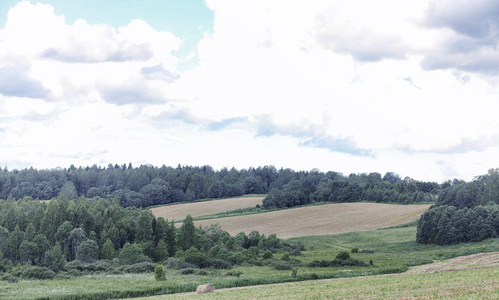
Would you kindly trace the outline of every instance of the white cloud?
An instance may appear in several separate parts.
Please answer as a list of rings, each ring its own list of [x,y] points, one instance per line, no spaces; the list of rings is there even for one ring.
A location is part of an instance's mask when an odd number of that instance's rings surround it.
[[[441,50],[449,45],[448,39],[460,34],[452,22],[428,26],[428,2],[422,1],[207,1],[215,16],[213,32],[204,36],[198,47],[198,66],[185,72],[176,68],[182,61],[175,54],[183,40],[167,32],[154,30],[145,20],[132,20],[126,27],[114,28],[105,24],[88,24],[83,18],[70,25],[48,5],[22,2],[10,10],[6,27],[0,31],[0,78],[9,79],[12,84],[0,84],[0,148],[4,161],[19,162],[19,166],[51,167],[86,164],[131,163],[212,165],[243,168],[267,164],[308,170],[315,168],[345,172],[393,172],[420,179],[446,180],[450,176],[469,178],[498,165],[494,153],[499,144],[499,122],[494,112],[498,91],[492,75],[463,68],[467,55],[460,52],[444,61],[448,68],[426,67],[433,49]],[[490,61],[496,55],[480,47],[479,58],[470,60],[468,64]]]

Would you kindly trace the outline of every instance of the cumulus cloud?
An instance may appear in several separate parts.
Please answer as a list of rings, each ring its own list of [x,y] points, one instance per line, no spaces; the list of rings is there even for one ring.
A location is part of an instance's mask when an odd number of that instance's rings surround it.
[[[386,11],[387,7],[399,6],[391,1],[383,1],[374,5],[364,2],[354,1],[350,4],[341,6],[336,2],[332,2],[332,6],[317,16],[315,25],[311,33],[319,45],[326,49],[339,53],[351,55],[356,60],[360,62],[376,62],[386,59],[404,59],[412,49],[404,39],[403,33],[399,29],[390,27],[390,23],[395,23],[397,16]],[[363,7],[362,11],[369,11],[369,13],[355,13],[355,11],[359,12],[359,7]],[[398,10],[397,14],[405,15],[403,11]],[[399,23],[398,26],[407,27]],[[383,20],[380,15],[385,15]]]
[[[434,48],[425,55],[422,65],[426,70],[445,69],[454,69],[488,75],[498,75],[497,61],[499,61],[499,52],[498,48],[499,42],[499,6],[496,1],[490,0],[476,2],[468,0],[450,1],[439,0],[431,2],[427,9],[425,23],[427,27],[446,29],[442,36],[442,40],[434,45]]]
[[[129,85],[109,86],[105,86],[100,89],[100,93],[104,101],[114,104],[118,105],[137,104],[154,104],[164,102],[164,100],[160,92],[150,89],[147,85],[138,83],[139,82],[134,82]]]
[[[385,59],[403,59],[406,57],[409,47],[405,45],[400,36],[392,35],[382,35],[367,29],[357,29],[344,24],[340,25],[336,24],[331,25],[327,19],[323,19],[321,24],[318,24],[315,34],[317,40],[320,45],[326,49],[339,53],[352,55],[355,60],[363,62],[376,62]]]
[[[153,80],[161,80],[166,82],[171,83],[175,81],[180,78],[179,74],[175,72],[171,72],[167,70],[161,65],[154,65],[156,66],[148,67],[144,67],[141,69],[141,73],[146,79]]]
[[[44,87],[42,83],[29,75],[29,67],[21,64],[8,64],[0,68],[0,95],[18,97],[41,98],[45,98],[50,95],[50,91]]]

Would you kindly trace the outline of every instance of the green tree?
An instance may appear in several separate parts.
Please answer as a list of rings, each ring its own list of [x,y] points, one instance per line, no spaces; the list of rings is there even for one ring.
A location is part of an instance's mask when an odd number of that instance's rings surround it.
[[[11,259],[17,262],[20,258],[20,246],[23,241],[23,232],[20,230],[18,225],[16,225],[14,230],[11,234],[10,242]]]
[[[78,197],[77,191],[75,186],[73,182],[69,181],[68,181],[62,186],[61,190],[61,194],[68,198],[66,199],[72,200],[76,200]]]
[[[36,243],[25,240],[20,245],[19,249],[20,255],[20,259],[23,264],[25,264],[29,262],[32,264],[36,262],[38,254],[38,248],[36,244]]]
[[[36,264],[41,264],[45,255],[46,252],[50,249],[50,245],[48,240],[45,235],[41,234],[39,234],[34,237],[34,242],[37,246],[37,253]]]
[[[140,246],[136,244],[131,244],[127,242],[120,251],[119,254],[118,258],[121,265],[126,265],[133,264],[139,262],[139,261],[143,255],[142,250]]]
[[[104,259],[110,260],[116,257],[116,251],[112,242],[110,239],[107,239],[104,243],[102,247],[101,254],[101,258]]]
[[[137,219],[135,238],[136,243],[146,242],[153,241],[153,224],[154,216],[150,210],[145,210],[141,212],[140,213]]]
[[[79,245],[77,249],[76,258],[82,262],[86,263],[91,262],[98,259],[99,253],[99,248],[97,242],[93,240],[89,239],[82,241]]]
[[[166,235],[165,239],[167,246],[168,251],[168,255],[169,257],[173,257],[174,256],[177,249],[177,242],[176,244],[177,236],[177,229],[176,229],[174,221],[172,220],[167,227]]]
[[[58,272],[59,270],[63,269],[65,262],[61,249],[61,245],[57,243],[52,248],[45,253],[44,262],[43,260],[43,265],[55,272]]]
[[[164,240],[160,240],[158,244],[155,249],[155,260],[161,262],[167,259],[168,257],[168,251],[166,243]]]
[[[193,222],[191,215],[187,215],[183,222],[183,223],[179,229],[178,243],[181,249],[185,251],[191,247],[196,245],[196,229]]]

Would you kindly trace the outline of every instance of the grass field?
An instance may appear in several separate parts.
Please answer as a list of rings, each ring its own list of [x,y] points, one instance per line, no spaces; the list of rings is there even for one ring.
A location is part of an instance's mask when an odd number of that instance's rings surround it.
[[[267,286],[248,287],[215,291],[215,293],[202,295],[190,294],[154,297],[154,299],[279,299],[499,299],[499,267],[489,268],[471,269],[456,271],[425,274],[418,273],[412,274],[381,275],[377,276],[310,281],[289,284],[282,284]]]
[[[416,221],[424,211],[428,209],[430,205],[401,205],[370,203],[343,203],[339,204],[329,204],[303,207],[250,215],[195,221],[195,225],[204,227],[218,222],[223,229],[234,235],[242,231],[248,234],[252,231],[256,230],[267,235],[275,232],[279,238],[287,238],[303,236],[326,235],[370,230],[389,227]],[[195,211],[201,213],[201,209],[196,207]],[[204,204],[209,206],[209,201]]]
[[[284,288],[268,287],[268,290],[242,292],[233,297],[231,292],[229,298],[242,297],[252,299],[257,299],[267,295],[272,299],[286,299],[293,298],[322,299],[324,294],[332,298],[336,295],[344,295],[340,298],[389,298],[436,297],[442,292],[456,297],[489,299],[498,295],[496,291],[486,290],[489,285],[498,286],[497,278],[498,267],[482,270],[472,268],[498,260],[497,256],[478,255],[472,263],[465,263],[464,259],[452,260],[452,265],[442,269],[468,268],[468,271],[442,272],[435,275],[430,273],[401,275],[410,277],[370,276],[375,275],[404,272],[413,266],[442,261],[461,256],[499,251],[499,239],[490,239],[482,242],[444,246],[416,244],[415,239],[416,228],[413,226],[325,236],[309,236],[289,239],[289,242],[302,242],[307,248],[303,255],[295,257],[305,264],[313,260],[332,259],[342,250],[356,247],[360,249],[360,253],[351,253],[352,257],[366,262],[373,261],[373,265],[365,267],[340,267],[318,268],[303,266],[297,267],[297,277],[293,277],[291,271],[250,265],[236,266],[230,272],[241,272],[240,277],[226,275],[228,270],[207,270],[207,274],[180,275],[176,269],[166,269],[166,282],[155,281],[153,273],[139,274],[109,275],[104,273],[65,279],[47,280],[22,280],[16,283],[0,281],[0,299],[113,299],[134,296],[156,295],[194,291],[197,285],[212,282],[217,289],[288,282],[296,282]],[[324,285],[320,282],[296,283],[304,280],[348,277],[369,276],[349,279],[340,279]],[[466,293],[457,291],[461,286],[470,290]],[[283,254],[276,253],[274,257],[279,258]]]
[[[151,211],[156,217],[162,217],[169,220],[183,220],[189,213],[193,218],[206,215],[210,215],[240,209],[251,207],[254,207],[258,204],[262,205],[262,200],[266,197],[262,196],[256,196],[252,197],[243,197],[215,200],[181,204],[170,205],[152,208]]]

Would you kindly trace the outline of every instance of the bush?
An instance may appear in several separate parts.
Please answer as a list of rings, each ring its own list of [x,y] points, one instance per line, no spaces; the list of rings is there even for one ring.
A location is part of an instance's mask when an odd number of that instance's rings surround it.
[[[55,272],[49,269],[50,268],[36,266],[32,266],[25,269],[24,270],[21,275],[21,278],[26,279],[53,279],[55,276]]]
[[[155,276],[155,280],[158,281],[164,281],[166,280],[166,276],[165,272],[163,268],[163,265],[157,265],[155,269],[154,270]]]
[[[177,268],[177,267],[179,264],[181,260],[181,259],[173,257],[171,257],[167,259],[166,263],[166,267],[169,268]]]
[[[359,248],[357,247],[354,248],[350,251],[353,253],[358,253],[359,252]]]
[[[146,273],[155,271],[156,265],[155,263],[147,262],[141,262],[131,265],[122,267],[123,271],[127,273]]]
[[[336,259],[341,260],[345,260],[350,259],[350,254],[346,251],[341,251],[336,257]]]
[[[263,255],[263,259],[271,259],[273,256],[272,252],[268,250],[266,251],[265,251]]]
[[[190,263],[200,268],[204,268],[209,266],[210,262],[208,256],[200,252],[191,252],[189,253],[186,251],[184,258],[187,263]]]
[[[196,269],[192,268],[188,268],[180,270],[179,274],[180,273],[182,275],[187,275],[194,274],[196,273]]]
[[[195,273],[198,275],[204,276],[209,275],[209,272],[205,270],[199,270]]]
[[[281,257],[281,260],[286,261],[290,261],[290,258],[288,254],[287,253],[285,254]]]
[[[228,269],[232,268],[232,263],[229,261],[224,260],[220,259],[213,259],[211,262],[211,267],[215,268],[216,269]]]

